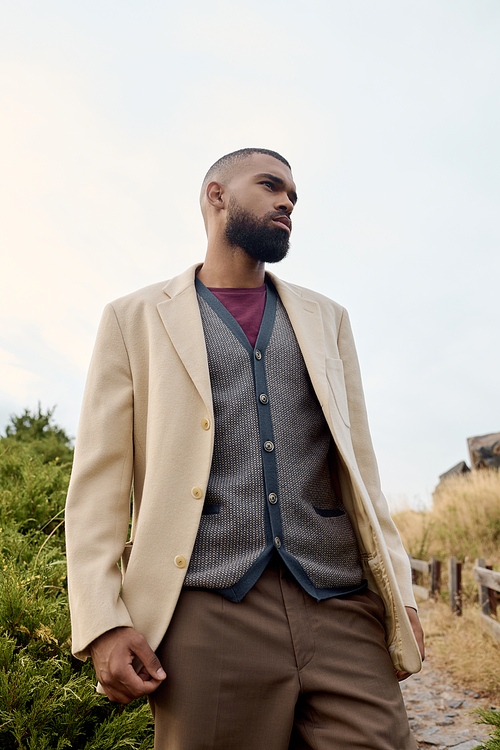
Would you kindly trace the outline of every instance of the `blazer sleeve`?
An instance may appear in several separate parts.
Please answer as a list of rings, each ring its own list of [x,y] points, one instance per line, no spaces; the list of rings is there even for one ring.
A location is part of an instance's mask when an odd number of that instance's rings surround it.
[[[75,451],[74,462],[66,506],[66,525],[69,595],[72,625],[73,653],[82,660],[89,655],[88,646],[99,635],[117,626],[132,626],[131,618],[120,596],[122,578],[118,563],[126,542],[130,516],[130,503],[133,468],[133,384],[128,356],[118,321],[112,304],[105,308],[100,325],[86,383]]]
[[[355,456],[360,473],[373,505],[391,560],[404,604],[417,609],[412,587],[411,572],[408,556],[405,551],[396,527],[390,515],[388,504],[381,490],[379,472],[370,434],[358,360],[348,314],[344,309],[339,329],[338,340],[339,355],[343,362],[351,428],[351,435]]]

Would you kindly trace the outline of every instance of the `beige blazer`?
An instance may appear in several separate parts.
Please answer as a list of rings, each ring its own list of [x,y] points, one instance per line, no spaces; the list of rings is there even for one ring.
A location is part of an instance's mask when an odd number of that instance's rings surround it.
[[[172,280],[142,289],[107,306],[102,318],[86,384],[66,513],[69,588],[74,654],[86,659],[90,641],[115,626],[134,626],[156,650],[167,629],[179,595],[197,533],[210,471],[214,439],[214,420],[206,349],[194,282],[196,265]],[[284,282],[270,274],[296,333],[314,389],[338,449],[343,499],[357,535],[370,588],[382,595],[386,608],[388,646],[395,668],[415,672],[421,668],[421,659],[404,607],[415,606],[409,563],[383,497],[369,431],[357,359],[347,313],[341,306],[317,293]],[[119,562],[125,551],[128,562],[123,577]],[[133,487],[132,527],[129,533],[131,491]]]

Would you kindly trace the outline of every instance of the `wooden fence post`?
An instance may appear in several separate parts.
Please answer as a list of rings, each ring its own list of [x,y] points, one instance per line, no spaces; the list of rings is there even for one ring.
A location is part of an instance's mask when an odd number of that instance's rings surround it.
[[[477,583],[479,588],[480,608],[479,616],[483,625],[484,625],[491,635],[500,641],[500,623],[489,615],[490,605],[493,612],[496,608],[496,598],[497,592],[500,592],[500,573],[491,571],[484,563],[484,559],[477,559],[474,569],[474,578]]]
[[[430,592],[431,596],[437,597],[439,595],[441,586],[441,562],[434,557],[432,557],[429,562],[430,564]]]
[[[497,615],[497,602],[496,593],[494,589],[488,588],[489,602],[490,609],[490,613],[496,617]],[[487,570],[493,570],[492,565],[486,565]]]
[[[451,610],[454,614],[461,615],[462,613],[461,579],[461,563],[458,563],[456,556],[449,559],[448,567],[449,571],[449,593]]]
[[[490,600],[488,588],[479,583],[478,586],[478,590],[480,610],[484,615],[490,615]],[[476,567],[485,568],[485,558],[476,558]]]

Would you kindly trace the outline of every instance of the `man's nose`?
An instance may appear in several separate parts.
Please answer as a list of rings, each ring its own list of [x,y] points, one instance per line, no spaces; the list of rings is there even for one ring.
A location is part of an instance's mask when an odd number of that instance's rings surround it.
[[[278,198],[276,204],[276,209],[281,210],[287,213],[287,214],[291,214],[293,210],[294,205],[290,198],[289,198],[287,194],[281,194]]]

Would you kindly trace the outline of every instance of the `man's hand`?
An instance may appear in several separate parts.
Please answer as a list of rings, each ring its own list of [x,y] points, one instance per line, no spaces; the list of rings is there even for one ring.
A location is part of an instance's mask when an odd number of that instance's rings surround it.
[[[422,660],[424,662],[425,657],[424,634],[418,616],[417,611],[411,607],[405,607],[411,625],[418,645]],[[396,674],[399,681],[401,681],[409,677],[411,673],[403,671],[397,671]]]
[[[106,632],[92,642],[89,648],[98,679],[104,689],[106,694],[111,701],[127,704],[136,698],[154,692],[166,676],[159,660],[143,636],[131,627],[119,627]],[[144,665],[137,674],[132,663],[138,659]]]

